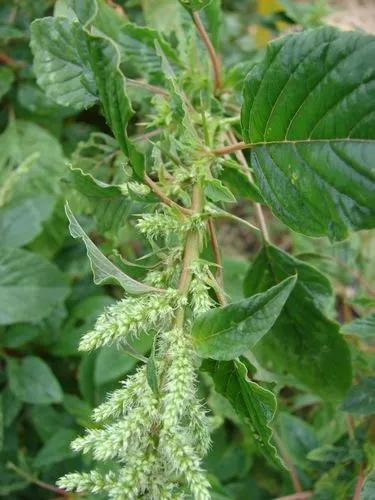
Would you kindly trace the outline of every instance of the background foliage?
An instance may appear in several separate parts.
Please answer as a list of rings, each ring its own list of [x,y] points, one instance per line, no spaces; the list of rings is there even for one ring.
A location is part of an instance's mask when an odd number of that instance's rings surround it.
[[[48,490],[63,473],[90,468],[89,459],[75,456],[68,445],[83,429],[92,426],[90,412],[126,374],[133,372],[138,360],[110,346],[92,354],[81,354],[77,349],[79,339],[87,332],[103,309],[122,295],[117,285],[95,286],[83,243],[70,237],[63,204],[67,200],[91,239],[123,270],[134,278],[143,278],[147,264],[136,259],[146,247],[134,226],[134,216],[156,201],[151,194],[144,194],[131,183],[125,157],[111,136],[98,106],[81,112],[81,105],[97,102],[90,74],[66,48],[56,43],[53,55],[60,54],[62,67],[85,78],[85,91],[77,94],[77,106],[64,107],[64,95],[56,82],[57,104],[36,84],[36,76],[43,79],[42,62],[36,57],[34,67],[30,46],[30,23],[35,19],[55,13],[66,17],[69,1],[0,1],[0,232],[1,236],[0,269],[1,424],[0,495],[9,498],[54,498],[62,492]],[[374,292],[371,288],[374,278],[374,240],[368,231],[359,232],[336,244],[324,238],[314,240],[290,230],[267,211],[267,220],[278,249],[272,246],[257,255],[259,243],[249,231],[223,222],[218,233],[224,256],[224,278],[226,291],[234,301],[276,286],[267,268],[274,265],[279,282],[291,274],[287,270],[298,268],[300,278],[272,332],[255,352],[263,367],[257,365],[256,380],[262,383],[243,387],[247,359],[236,360],[237,377],[229,387],[222,383],[233,369],[233,361],[206,361],[206,368],[214,377],[202,373],[201,388],[216,419],[213,445],[205,464],[217,499],[268,499],[303,490],[314,491],[314,499],[351,499],[359,480],[375,465],[374,426],[369,417],[374,413]],[[223,14],[214,0],[201,13],[215,47],[220,50],[225,68],[224,84],[236,89],[237,106],[241,101],[241,85],[249,69],[263,57],[265,41],[283,31],[320,26],[327,11],[324,3],[272,2],[222,1]],[[155,39],[169,47],[157,32],[149,32],[150,41],[131,24],[125,31],[118,29],[126,19],[142,24],[143,20],[173,42],[174,30],[182,39],[185,11],[174,0],[135,0],[115,3],[100,1],[96,28],[121,43],[128,61],[126,77],[132,78],[147,77],[156,84],[163,76],[151,49]],[[277,394],[279,406],[273,425],[277,450],[271,445],[275,463],[267,462],[259,452],[253,434],[239,417],[255,392],[272,416],[276,404],[267,387]],[[150,95],[134,85],[128,88],[135,110],[128,133],[144,148],[149,147],[144,139]],[[228,168],[223,182],[231,188],[239,201],[232,212],[253,221],[253,212],[240,179]],[[333,318],[341,323],[340,340],[314,339],[305,345],[299,345],[298,326],[307,315],[312,332],[316,323],[322,331],[338,330]],[[374,476],[369,473],[362,489],[362,500],[374,499]],[[297,356],[290,356],[288,346],[277,340],[287,328]],[[150,351],[152,339],[140,337],[135,346],[141,354]],[[348,354],[342,338],[350,350],[353,386],[345,392],[352,379],[344,364]],[[220,201],[231,201],[227,191],[213,189]],[[330,236],[347,234],[340,220]],[[279,467],[279,454],[290,467],[291,473]],[[208,325],[197,325],[196,341]],[[37,36],[51,37],[51,31],[38,31]],[[74,42],[82,49],[79,29]],[[252,199],[259,197],[256,185],[252,187]],[[198,54],[186,52],[186,57],[194,61]],[[91,14],[81,11],[81,23]],[[330,352],[325,358],[316,353]],[[59,29],[64,32],[64,18]]]

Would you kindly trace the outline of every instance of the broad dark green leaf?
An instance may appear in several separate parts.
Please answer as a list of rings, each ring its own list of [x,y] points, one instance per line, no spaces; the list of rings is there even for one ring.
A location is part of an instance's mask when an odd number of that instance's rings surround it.
[[[91,69],[86,33],[77,21],[71,21],[67,19],[47,17],[35,20],[31,25],[31,46],[34,56],[34,69],[38,83],[50,98],[64,106],[70,106],[78,110],[85,109],[91,106],[97,102],[97,92],[93,73]]]
[[[341,328],[341,333],[350,335],[354,335],[362,339],[367,340],[372,339],[375,335],[375,312],[360,318],[355,319],[349,323],[344,324]]]
[[[266,290],[271,286],[276,284],[292,273],[297,273],[298,277],[296,285],[279,317],[269,332],[256,347],[255,354],[268,369],[281,374],[291,374],[321,397],[329,399],[341,399],[351,384],[351,367],[349,350],[344,339],[339,333],[339,325],[325,317],[324,312],[332,303],[331,287],[326,277],[313,267],[291,256],[271,245],[267,245],[261,250],[245,278],[245,295],[249,296]]]
[[[1,393],[1,397],[3,405],[3,422],[4,428],[9,427],[17,416],[20,411],[22,407],[22,402],[13,394],[8,384]]]
[[[19,400],[29,403],[36,404],[48,404],[61,402],[63,398],[62,390],[58,381],[49,367],[42,359],[32,356],[26,356],[21,360],[7,359],[7,370],[10,389]]]
[[[71,443],[77,435],[77,432],[72,429],[68,429],[60,428],[44,445],[37,453],[33,461],[33,467],[40,468],[49,467],[54,464],[73,457],[74,453],[70,446]]]
[[[279,315],[296,282],[296,276],[291,276],[263,293],[257,294],[251,297],[229,305],[211,310],[197,318],[194,323],[192,329],[193,342],[200,356],[221,360],[228,360],[233,359],[253,348],[270,329]]]
[[[127,292],[136,295],[158,291],[157,289],[141,283],[133,279],[124,273],[111,262],[96,246],[81,227],[71,211],[67,203],[65,207],[66,214],[69,220],[69,229],[72,237],[82,239],[85,245],[90,262],[94,278],[94,282],[99,285],[114,282],[119,285]]]
[[[277,422],[280,438],[282,443],[291,459],[294,464],[304,469],[309,469],[309,461],[307,458],[307,454],[318,447],[319,443],[312,426],[300,418],[282,411],[278,417]]]
[[[69,290],[66,280],[63,274],[56,266],[40,256],[24,250],[2,247],[0,253],[0,324],[9,324],[21,322],[36,322],[48,316],[56,305],[61,304],[68,294]]]
[[[342,405],[342,410],[351,413],[362,416],[369,416],[375,414],[375,377],[368,377],[360,380],[360,382],[352,387]]]
[[[0,208],[0,233],[2,236],[2,245],[9,247],[20,247],[32,241],[43,229],[43,224],[52,214],[55,202],[55,197],[44,193],[33,197],[28,197],[23,200],[12,202]]]
[[[17,348],[26,344],[36,339],[42,333],[42,329],[35,325],[28,323],[18,323],[9,327],[8,327],[4,333],[0,335],[0,345],[5,347],[12,348]]]
[[[252,144],[252,163],[261,193],[276,215],[293,229],[304,234],[315,236],[327,235],[334,240],[345,238],[349,231],[373,227],[375,223],[375,204],[374,173],[372,169],[372,159],[375,153],[375,37],[357,32],[341,32],[333,28],[320,28],[279,38],[269,45],[265,59],[250,72],[244,85],[244,102],[241,113],[241,122],[245,141]]]
[[[34,197],[42,193],[49,195],[58,195],[61,190],[59,181],[65,169],[65,160],[61,145],[56,138],[41,127],[34,123],[18,119],[9,121],[8,126],[0,137],[0,205],[15,200],[22,200],[28,197]]]
[[[28,409],[28,416],[38,436],[42,441],[44,443],[48,442],[58,431],[61,428],[68,428],[74,426],[74,419],[69,415],[59,409],[53,404],[47,405],[37,404]]]
[[[228,399],[242,422],[250,431],[260,452],[264,454],[271,463],[279,467],[284,465],[275,447],[271,442],[272,432],[270,425],[274,418],[277,405],[275,395],[270,391],[262,387],[251,380],[248,375],[249,365],[245,357],[239,360],[229,361],[221,361],[205,360],[201,368],[210,373],[214,381],[216,391]]]

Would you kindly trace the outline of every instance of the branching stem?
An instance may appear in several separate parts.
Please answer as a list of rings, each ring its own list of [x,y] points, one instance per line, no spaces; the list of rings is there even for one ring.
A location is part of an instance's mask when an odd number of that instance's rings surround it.
[[[193,211],[187,208],[180,205],[168,197],[150,177],[145,173],[144,176],[144,181],[158,197],[167,205],[171,207],[177,208],[179,211],[186,215],[192,214],[194,212]]]
[[[186,237],[182,267],[178,288],[179,292],[183,295],[187,295],[192,278],[191,267],[193,263],[199,256],[199,235],[198,230],[193,229],[188,232]],[[192,196],[192,209],[193,213],[201,213],[203,206],[203,192],[201,187],[198,183],[193,187]],[[183,326],[184,318],[184,311],[181,307],[176,316],[176,327],[180,328]]]

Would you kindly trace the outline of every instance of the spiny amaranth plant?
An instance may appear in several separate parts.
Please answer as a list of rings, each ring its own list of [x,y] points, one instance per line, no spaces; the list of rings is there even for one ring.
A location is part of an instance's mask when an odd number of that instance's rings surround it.
[[[100,465],[89,472],[72,472],[59,480],[59,487],[80,492],[102,493],[113,499],[151,498],[156,499],[181,498],[210,499],[210,484],[201,463],[210,446],[210,429],[213,424],[198,390],[198,370],[211,377],[216,390],[230,402],[243,426],[247,428],[260,452],[276,467],[284,467],[272,440],[271,424],[277,407],[274,393],[250,379],[262,365],[277,373],[286,373],[323,399],[340,401],[352,382],[349,351],[336,323],[327,317],[326,304],[332,292],[328,280],[316,268],[272,245],[262,206],[267,205],[289,228],[310,236],[343,239],[349,231],[374,227],[373,173],[370,158],[374,153],[374,116],[375,38],[361,33],[344,33],[332,28],[319,28],[285,36],[270,43],[264,59],[252,68],[244,62],[235,72],[221,66],[213,41],[219,2],[182,0],[178,21],[166,36],[153,28],[133,24],[100,1],[70,1],[61,15],[37,20],[31,26],[34,66],[39,85],[59,104],[80,110],[99,104],[120,150],[109,153],[117,159],[116,182],[104,183],[78,167],[72,169],[75,179],[88,190],[105,191],[138,204],[136,231],[148,243],[155,262],[141,282],[132,278],[101,253],[80,225],[67,204],[66,209],[72,236],[84,240],[97,284],[114,281],[125,289],[125,297],[103,311],[93,330],[83,336],[79,349],[87,351],[114,344],[140,358],[140,367],[94,411],[92,428],[72,443],[74,451],[90,454]],[[221,217],[236,221],[259,233],[261,249],[245,279],[245,299],[230,304],[223,286],[222,263],[214,222]],[[243,193],[251,200],[258,223],[256,227],[226,210]],[[146,133],[134,138],[131,133],[133,112],[130,95],[135,109],[146,105]],[[153,336],[153,347],[147,360],[136,352],[131,343],[141,336]],[[243,100],[235,89],[243,82]],[[204,22],[197,11],[203,9]]]

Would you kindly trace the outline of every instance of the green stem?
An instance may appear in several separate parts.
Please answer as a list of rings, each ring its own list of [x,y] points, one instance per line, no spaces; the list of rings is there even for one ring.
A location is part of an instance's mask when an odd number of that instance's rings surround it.
[[[199,233],[197,229],[193,229],[188,232],[186,237],[182,267],[182,269],[179,281],[178,289],[182,296],[188,294],[192,278],[191,267],[193,263],[199,256]],[[200,213],[202,211],[204,198],[201,186],[197,183],[193,188],[192,195],[192,210],[194,214]],[[177,312],[175,326],[178,328],[182,328],[184,320],[184,309],[182,308]]]

